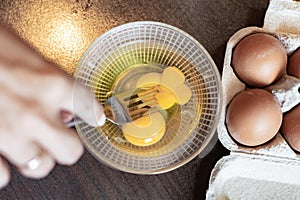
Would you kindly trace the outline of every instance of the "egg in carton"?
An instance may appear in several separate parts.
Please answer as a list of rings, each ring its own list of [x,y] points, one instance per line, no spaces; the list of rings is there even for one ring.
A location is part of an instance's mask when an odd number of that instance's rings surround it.
[[[235,33],[229,40],[227,44],[222,77],[223,97],[223,107],[218,127],[218,136],[222,144],[231,151],[230,155],[223,158],[217,163],[211,174],[209,186],[207,193],[207,199],[300,199],[300,154],[292,149],[279,131],[271,140],[261,145],[253,147],[242,145],[237,142],[231,137],[226,124],[226,114],[228,106],[233,98],[242,91],[248,89],[247,85],[238,78],[232,66],[232,58],[235,47],[242,39],[252,34],[259,33],[263,33],[271,35],[277,38],[283,44],[288,56],[292,55],[300,46],[300,2],[291,0],[271,0],[266,14],[263,28],[255,27],[250,27],[242,29]],[[273,94],[281,107],[281,110],[284,114],[300,103],[300,80],[285,73],[278,82],[265,88],[262,88]]]
[[[237,151],[254,154],[271,155],[278,157],[289,157],[293,159],[300,159],[299,154],[293,151],[279,132],[276,134],[275,138],[262,145],[255,147],[251,147],[241,146],[231,138],[229,133],[228,133],[225,120],[226,118],[227,107],[231,100],[239,93],[247,89],[247,85],[240,80],[235,73],[231,65],[231,59],[234,48],[240,40],[249,35],[256,33],[264,33],[272,35],[279,39],[284,45],[288,54],[292,53],[291,49],[297,49],[300,45],[293,42],[293,38],[300,40],[300,36],[290,34],[275,32],[271,32],[263,28],[251,27],[241,30],[231,37],[228,43],[224,64],[222,80],[223,90],[224,96],[223,94],[224,102],[221,117],[218,128],[219,138],[223,145],[232,151]],[[297,105],[300,101],[299,86],[300,88],[300,80],[294,77],[284,74],[278,82],[263,89],[271,92],[277,100],[281,107],[283,113],[287,112]]]

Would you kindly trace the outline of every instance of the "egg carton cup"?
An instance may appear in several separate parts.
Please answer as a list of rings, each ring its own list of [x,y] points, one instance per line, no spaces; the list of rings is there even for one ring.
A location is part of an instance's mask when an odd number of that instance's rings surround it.
[[[235,199],[244,200],[252,200],[256,199],[263,200],[279,200],[283,199],[287,200],[291,199],[296,200],[300,198],[300,166],[299,162],[292,161],[289,159],[270,158],[269,156],[261,156],[258,158],[248,154],[242,155],[236,153],[229,156],[227,156],[219,160],[212,173],[208,190],[206,196],[206,200],[237,200]]]
[[[264,24],[263,28],[257,27],[248,27],[240,30],[233,35],[228,41],[224,60],[222,79],[223,95],[223,106],[217,130],[219,139],[224,146],[231,151],[230,155],[219,160],[212,172],[206,198],[213,199],[300,199],[300,154],[295,152],[288,144],[279,131],[274,138],[265,144],[255,147],[249,147],[241,145],[234,141],[227,130],[225,122],[225,118],[228,104],[236,94],[248,88],[236,75],[231,65],[233,51],[238,42],[247,36],[254,33],[266,33],[274,36],[281,41],[286,50],[288,55],[291,55],[294,51],[300,47],[300,2],[291,0],[271,0],[265,16]],[[286,112],[299,103],[300,99],[299,93],[300,81],[299,79],[284,74],[281,80],[277,83],[264,89],[271,91],[282,106],[282,111]]]

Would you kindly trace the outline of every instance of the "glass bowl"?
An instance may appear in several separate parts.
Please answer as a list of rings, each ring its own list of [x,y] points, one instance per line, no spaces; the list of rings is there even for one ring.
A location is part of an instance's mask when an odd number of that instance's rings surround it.
[[[154,174],[166,172],[177,168],[188,162],[199,154],[209,143],[215,133],[218,120],[220,115],[222,98],[219,72],[210,56],[200,43],[183,31],[173,26],[158,22],[140,21],[122,25],[112,29],[100,36],[87,50],[79,63],[74,75],[76,80],[90,88],[102,104],[112,94],[132,89],[139,77],[147,72],[162,72],[167,66],[175,66],[183,72],[186,78],[185,83],[191,88],[192,96],[188,103],[184,105],[175,105],[167,110],[166,133],[160,141],[152,145],[143,147],[133,145],[125,139],[119,126],[108,121],[101,127],[94,128],[85,123],[77,124],[76,128],[81,139],[88,150],[100,161],[116,169],[137,174]]]

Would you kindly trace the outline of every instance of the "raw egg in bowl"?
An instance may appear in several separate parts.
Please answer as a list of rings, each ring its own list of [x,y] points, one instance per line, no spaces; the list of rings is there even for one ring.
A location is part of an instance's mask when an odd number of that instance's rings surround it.
[[[102,127],[92,127],[85,123],[76,124],[76,129],[82,141],[88,150],[100,161],[116,169],[137,174],[154,174],[161,173],[176,169],[194,158],[207,147],[215,133],[220,114],[222,98],[219,72],[211,57],[199,42],[183,31],[170,25],[158,22],[142,21],[125,24],[114,28],[99,37],[88,49],[80,61],[74,75],[76,80],[90,88],[100,103],[104,103],[109,96],[136,88],[152,86],[158,88],[155,97],[155,105],[161,107],[159,111],[152,113],[128,124],[120,126],[107,121]],[[78,104],[75,97],[74,102],[74,110]],[[73,92],[76,93],[76,86]]]

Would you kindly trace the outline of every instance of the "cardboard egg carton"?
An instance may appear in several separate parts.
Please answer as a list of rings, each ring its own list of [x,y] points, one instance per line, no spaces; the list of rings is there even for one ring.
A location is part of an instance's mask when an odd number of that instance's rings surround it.
[[[284,46],[289,56],[300,46],[300,2],[292,0],[271,0],[266,14],[263,28],[255,27],[248,27],[240,30],[233,35],[228,41],[225,55],[222,79],[223,95],[223,106],[221,115],[217,130],[219,139],[223,145],[231,151],[230,155],[223,158],[217,163],[211,174],[209,186],[207,193],[207,199],[300,199],[300,153],[294,152],[279,132],[272,140],[262,145],[255,147],[248,147],[240,145],[231,138],[226,128],[225,119],[227,106],[233,97],[238,93],[246,89],[246,85],[238,79],[233,70],[231,64],[232,55],[234,48],[240,40],[249,35],[257,32],[271,34],[280,40]],[[298,90],[300,86],[300,80],[284,75],[281,81],[276,86],[271,86],[267,89],[273,92],[274,96],[280,101],[284,102],[286,105],[282,106],[282,111],[286,112],[300,102],[300,95]]]
[[[223,145],[230,150],[235,152],[239,152],[263,155],[268,155],[278,157],[288,157],[292,159],[300,160],[299,153],[294,152],[286,142],[279,132],[275,138],[263,145],[255,147],[251,147],[241,146],[234,141],[230,136],[226,128],[225,121],[226,109],[229,103],[234,96],[238,93],[246,89],[247,86],[237,78],[231,66],[231,59],[234,48],[239,41],[246,36],[255,33],[261,32],[271,34],[280,40],[291,53],[291,49],[295,49],[300,46],[300,44],[290,43],[285,39],[291,37],[296,38],[296,35],[286,34],[287,33],[270,32],[264,28],[250,27],[241,30],[231,37],[228,43],[224,64],[222,80],[223,92],[223,96],[224,102],[222,112],[219,123],[218,128],[218,134],[219,138]],[[281,108],[287,111],[293,107],[298,104],[300,99],[298,89],[300,86],[300,81],[296,78],[283,75],[282,79],[275,85],[270,86],[265,90],[271,90],[276,93],[278,98],[288,99],[287,95],[291,97],[291,101],[286,101],[287,105]],[[273,89],[278,87],[283,89],[282,96],[279,89]],[[300,35],[297,37],[300,42]],[[284,84],[280,84],[281,81]],[[287,86],[286,90],[284,86]],[[295,82],[293,83],[293,79]]]

